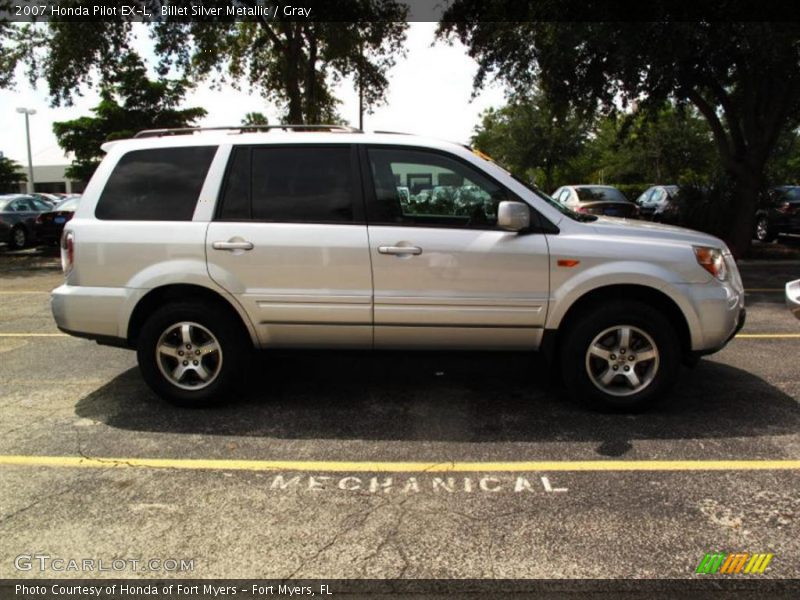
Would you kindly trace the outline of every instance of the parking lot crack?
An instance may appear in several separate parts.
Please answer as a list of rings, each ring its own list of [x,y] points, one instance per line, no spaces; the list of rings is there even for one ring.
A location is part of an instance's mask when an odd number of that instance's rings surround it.
[[[399,513],[393,525],[376,546],[374,550],[363,558],[364,570],[371,560],[379,556],[389,546],[393,547],[396,551],[403,563],[399,572],[393,577],[399,579],[404,577],[410,566],[410,561],[403,545],[398,536],[404,521],[410,511],[405,505],[411,498],[409,497],[402,500],[395,505],[399,508]]]
[[[342,524],[340,528],[332,537],[309,556],[302,560],[295,570],[284,579],[286,580],[293,579],[304,570],[307,565],[313,563],[323,554],[338,543],[342,537],[354,530],[362,527],[373,513],[387,505],[388,501],[381,501],[376,504],[349,514],[342,519]]]
[[[50,494],[44,496],[40,496],[30,503],[7,515],[0,517],[0,526],[3,526],[7,522],[37,506],[51,499],[62,495],[83,484],[82,479],[78,483],[72,484]]]

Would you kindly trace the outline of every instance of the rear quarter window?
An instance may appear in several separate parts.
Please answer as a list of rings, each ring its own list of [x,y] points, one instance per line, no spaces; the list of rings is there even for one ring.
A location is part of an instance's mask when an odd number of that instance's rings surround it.
[[[192,220],[197,201],[209,167],[217,149],[216,145],[199,147],[161,148],[131,151],[124,155],[116,165],[98,201],[95,214],[98,219],[111,220],[186,221]]]

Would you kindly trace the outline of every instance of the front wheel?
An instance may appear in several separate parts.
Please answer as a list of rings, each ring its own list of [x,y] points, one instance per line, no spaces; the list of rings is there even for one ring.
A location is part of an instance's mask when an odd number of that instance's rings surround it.
[[[769,220],[766,216],[762,216],[757,219],[755,229],[755,238],[761,242],[766,243],[774,241],[778,236],[770,225]]]
[[[14,228],[11,232],[10,240],[11,246],[14,250],[20,250],[25,248],[28,244],[28,236],[27,232],[23,226],[19,226]]]
[[[566,388],[573,398],[597,409],[608,411],[641,411],[664,394],[675,381],[680,364],[680,345],[673,326],[661,313],[642,303],[636,302],[623,302],[611,307],[600,307],[588,313],[574,323],[566,333],[562,349],[562,366]]]
[[[153,313],[142,328],[137,345],[137,356],[140,370],[147,384],[160,396],[171,403],[184,407],[204,407],[220,403],[229,398],[244,371],[249,354],[247,346],[249,342],[236,321],[229,313],[211,305],[185,302],[166,305]]]

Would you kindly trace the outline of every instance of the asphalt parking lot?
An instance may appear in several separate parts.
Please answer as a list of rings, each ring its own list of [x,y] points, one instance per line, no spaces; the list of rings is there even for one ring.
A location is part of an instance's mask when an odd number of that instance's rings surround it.
[[[46,555],[57,559],[192,559],[192,569],[88,573],[100,577],[433,578],[693,578],[706,552],[773,553],[763,578],[800,578],[800,324],[783,306],[783,283],[800,276],[800,262],[748,263],[741,266],[748,295],[748,323],[727,349],[684,371],[667,404],[638,416],[592,414],[566,400],[536,354],[276,353],[260,355],[241,401],[215,410],[185,411],[161,403],[139,378],[133,353],[58,334],[49,311],[49,291],[62,281],[56,256],[36,251],[0,254],[0,577],[81,577],[81,572],[18,568],[18,555]]]

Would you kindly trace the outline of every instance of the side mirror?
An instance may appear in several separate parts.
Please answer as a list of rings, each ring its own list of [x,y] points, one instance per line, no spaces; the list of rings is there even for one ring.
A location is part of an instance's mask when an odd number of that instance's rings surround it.
[[[503,201],[499,203],[497,214],[498,216],[497,223],[500,228],[509,231],[518,232],[526,229],[530,227],[530,209],[528,205],[522,202],[514,201]]]

